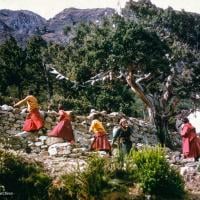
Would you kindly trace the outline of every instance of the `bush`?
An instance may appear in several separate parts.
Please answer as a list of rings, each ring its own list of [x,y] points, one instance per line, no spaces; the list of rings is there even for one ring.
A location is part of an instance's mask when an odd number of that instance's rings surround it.
[[[83,173],[83,177],[85,180],[87,189],[90,196],[100,196],[101,192],[106,188],[107,188],[107,183],[109,179],[108,175],[105,170],[105,166],[106,162],[105,158],[101,158],[97,156],[94,156],[89,159],[87,168],[86,169]]]
[[[132,163],[132,165],[136,165],[137,167],[135,170],[135,174],[138,182],[139,182],[142,189],[144,193],[149,194],[153,194],[159,196],[159,195],[165,197],[181,198],[184,194],[184,183],[182,178],[179,174],[175,169],[170,167],[169,164],[165,158],[165,152],[163,148],[157,147],[147,147],[140,151],[132,151],[130,155],[129,154],[129,159]]]
[[[126,154],[125,156],[122,151],[118,149],[117,148],[115,154],[112,158],[110,162],[108,167],[107,172],[110,176],[113,179],[117,179],[121,181],[126,181],[128,185],[128,183],[133,183],[134,175],[133,167],[131,166],[129,169],[129,160]]]
[[[64,199],[73,200],[96,199],[100,200],[104,198],[107,194],[114,192],[112,191],[124,192],[125,188],[119,185],[118,183],[111,181],[109,174],[110,171],[107,168],[109,164],[109,160],[105,159],[107,158],[102,158],[96,155],[91,157],[87,160],[87,165],[83,172],[79,170],[76,172],[71,173],[63,175],[60,179],[60,181],[56,181],[58,182],[51,187],[49,191],[50,197],[51,200],[60,200]]]
[[[39,164],[27,161],[21,157],[17,156],[10,152],[5,152],[4,150],[0,150],[0,186],[2,186],[6,192],[11,192],[14,194],[13,199],[18,200],[23,200],[32,199],[30,200],[39,199],[48,199],[48,189],[51,183],[51,179],[49,178],[47,174],[44,173],[43,168]]]
[[[79,173],[80,172],[76,172],[72,173],[68,173],[64,175],[59,178],[57,178],[53,181],[53,185],[52,186],[49,190],[49,199],[52,200],[61,200],[66,199],[71,200],[82,199],[80,198],[81,194],[81,187],[78,180],[80,178]]]

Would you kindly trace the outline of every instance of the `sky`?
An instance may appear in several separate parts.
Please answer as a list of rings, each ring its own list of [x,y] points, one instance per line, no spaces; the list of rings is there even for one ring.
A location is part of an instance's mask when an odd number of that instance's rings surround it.
[[[85,9],[86,8],[102,8],[109,7],[114,8],[119,11],[120,7],[124,7],[125,3],[128,0],[0,0],[0,9],[21,10],[29,10],[34,12],[47,19],[54,17],[57,14],[62,11],[66,8],[72,7]],[[151,0],[152,3],[159,7],[164,8],[171,7],[176,10],[180,10],[183,9],[186,11],[195,12],[200,14],[200,0]]]

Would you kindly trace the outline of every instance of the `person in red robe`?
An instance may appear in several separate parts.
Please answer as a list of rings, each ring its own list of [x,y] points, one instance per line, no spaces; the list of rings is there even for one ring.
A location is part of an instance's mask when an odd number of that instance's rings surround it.
[[[187,117],[183,119],[183,124],[181,128],[181,132],[180,133],[182,137],[182,150],[185,158],[193,158],[197,161],[200,156],[200,138],[197,136],[195,128],[192,126]]]
[[[74,144],[75,141],[72,127],[71,122],[70,116],[66,111],[65,113],[64,109],[62,105],[59,105],[58,110],[59,117],[59,121],[57,125],[53,128],[53,130],[48,133],[48,136],[51,137],[58,137],[62,138],[68,142]]]
[[[26,117],[26,119],[23,126],[23,131],[26,132],[31,132],[40,130],[44,125],[44,121],[42,116],[40,115],[38,102],[35,96],[33,96],[33,92],[31,89],[28,94],[28,96],[20,101],[13,106],[16,107],[20,106],[24,104],[27,104],[27,109],[29,113],[28,114]]]

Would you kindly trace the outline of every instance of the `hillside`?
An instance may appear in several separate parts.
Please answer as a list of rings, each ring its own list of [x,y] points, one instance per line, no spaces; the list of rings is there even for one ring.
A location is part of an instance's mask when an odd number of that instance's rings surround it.
[[[69,41],[69,37],[65,36],[63,31],[65,27],[74,27],[79,23],[96,22],[102,20],[104,17],[112,15],[114,12],[114,10],[109,8],[103,9],[85,9],[67,8],[62,11],[52,18],[47,20],[36,14],[30,11],[25,10],[13,11],[4,9],[0,11],[0,41],[1,43],[10,36],[14,37],[20,44],[25,44],[28,38],[34,35],[39,35],[43,37],[46,41],[50,41],[55,42],[61,44],[65,43]]]

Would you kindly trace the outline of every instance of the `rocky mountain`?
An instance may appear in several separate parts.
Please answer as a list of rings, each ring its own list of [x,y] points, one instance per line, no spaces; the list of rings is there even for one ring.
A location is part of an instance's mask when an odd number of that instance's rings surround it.
[[[20,43],[24,43],[27,39],[29,37],[36,34],[40,34],[44,28],[46,24],[46,20],[40,16],[30,11],[22,10],[18,11],[14,11],[3,9],[5,10],[0,10],[0,42],[4,41],[7,37],[12,36]]]
[[[28,38],[34,35],[41,35],[46,41],[50,41],[58,43],[65,43],[69,41],[70,35],[66,36],[62,30],[66,27],[74,27],[79,23],[92,21],[90,22],[98,22],[103,19],[103,17],[112,15],[115,12],[114,9],[109,8],[101,9],[100,8],[94,9],[84,9],[68,8],[65,9],[54,17],[48,20],[47,20],[36,14],[30,11],[22,10],[17,11],[5,10],[7,9],[0,10],[0,42],[4,42],[7,37],[13,36],[21,44],[25,44]]]

